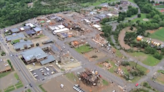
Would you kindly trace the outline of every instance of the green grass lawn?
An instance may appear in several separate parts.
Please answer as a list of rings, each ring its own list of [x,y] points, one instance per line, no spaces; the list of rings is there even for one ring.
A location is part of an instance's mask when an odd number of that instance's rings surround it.
[[[81,4],[83,6],[92,6],[90,5],[94,6],[97,6],[103,3],[107,3],[119,1],[117,0],[97,0],[97,1],[93,3],[94,2],[90,2]]]
[[[80,53],[85,53],[91,51],[93,49],[88,45],[85,45],[75,48],[76,51]]]
[[[122,53],[118,50],[116,48],[116,56],[122,58],[123,57]]]
[[[9,72],[0,73],[0,78],[4,77],[11,73],[13,71],[7,71]]]
[[[109,72],[114,73],[117,68],[117,67],[113,61],[110,61],[110,63],[112,66],[109,70]]]
[[[141,12],[141,17],[139,18],[137,18],[131,21],[135,22],[139,20],[141,21],[139,22],[144,22],[143,19],[146,18],[146,14],[142,14]]]
[[[43,92],[48,92],[41,86],[43,85],[39,85],[39,86],[42,91]]]
[[[15,73],[14,76],[18,81],[19,79],[19,77],[17,73]]]
[[[158,70],[158,73],[160,73],[164,74],[164,70]]]
[[[164,28],[160,29],[150,35],[150,38],[158,39],[159,40],[164,41]]]
[[[20,79],[17,73],[15,73],[14,76],[19,82],[15,84],[15,86],[17,89],[23,87],[23,84]]]
[[[15,44],[21,41],[18,39],[13,41],[12,40],[11,44]]]
[[[5,89],[4,88],[4,92],[10,92],[14,90],[15,90],[15,89],[14,85],[12,85],[10,86]]]
[[[134,0],[127,0],[129,1],[134,3]]]
[[[23,87],[23,85],[21,81],[20,81],[16,84],[15,85],[17,89]]]
[[[24,92],[32,92],[30,91],[32,90],[28,89]]]
[[[116,74],[115,71],[117,68],[117,67],[114,62],[110,61],[110,62],[112,66],[109,70],[109,72]],[[143,71],[144,71],[145,75],[146,74],[148,73],[148,69],[147,69],[144,67],[138,64],[137,65],[137,69],[139,69]],[[123,66],[121,66],[121,68],[124,73],[125,74],[129,74],[129,70],[128,72],[127,67]],[[135,76],[134,79],[131,80],[131,82],[135,83],[136,82],[142,77]],[[130,63],[130,67],[136,66],[136,63],[134,62],[128,62]],[[118,75],[117,75],[117,76],[121,77]]]
[[[108,86],[109,83],[107,83],[109,82],[103,79],[102,81],[103,85]]]
[[[156,8],[164,8],[164,5],[158,5],[156,6],[154,7]]]
[[[72,73],[66,73],[66,77],[70,80],[72,81],[77,80],[77,77]]]
[[[156,65],[161,61],[155,58],[151,55],[140,52],[133,52],[135,53],[131,53],[129,54],[136,58],[144,64],[150,66],[154,66]]]

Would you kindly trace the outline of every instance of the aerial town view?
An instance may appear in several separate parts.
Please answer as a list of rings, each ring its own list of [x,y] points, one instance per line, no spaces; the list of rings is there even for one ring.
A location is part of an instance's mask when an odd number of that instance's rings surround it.
[[[0,92],[164,92],[164,0],[0,0]]]

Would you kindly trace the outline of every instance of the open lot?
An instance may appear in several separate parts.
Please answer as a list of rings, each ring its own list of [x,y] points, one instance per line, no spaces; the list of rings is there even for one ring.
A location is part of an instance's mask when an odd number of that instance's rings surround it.
[[[148,70],[140,65],[137,64],[137,67],[136,64],[137,63],[131,62],[130,61],[128,66],[126,66],[120,65],[118,68],[118,63],[115,61],[113,61],[109,60],[111,61],[106,61],[105,60],[106,64],[98,63],[98,67],[99,66],[104,69],[105,69],[114,74],[122,78],[124,78],[124,75],[129,75],[131,71],[134,71],[133,67],[135,67],[136,66],[136,69],[139,69],[145,73],[145,74],[148,73]],[[133,76],[133,79],[130,79],[130,81],[135,83],[136,82],[142,77],[137,76]]]
[[[164,70],[158,70],[158,74],[156,80],[158,82],[162,84],[164,84]]]
[[[85,45],[75,48],[76,51],[80,53],[85,53],[91,51],[93,49],[88,45]]]
[[[94,49],[94,50],[91,51],[84,54],[85,57],[90,61],[95,61],[103,58],[107,55],[106,54],[100,51],[96,52],[98,51]]]
[[[164,41],[164,34],[163,36],[164,32],[164,28],[162,28],[156,31],[150,35],[150,38],[158,39],[159,40]]]
[[[38,80],[44,80],[45,78],[54,74],[57,72],[52,66],[46,66],[46,69],[45,67],[41,68],[31,71],[31,72],[33,76],[34,77]],[[48,68],[48,69],[47,70],[47,68]]]
[[[19,75],[18,77],[17,73],[13,72],[4,77],[0,79],[0,89],[3,90],[5,91],[3,92],[9,92],[19,88],[23,87],[23,85],[20,79],[19,80]],[[5,86],[4,84],[5,82]]]
[[[146,19],[146,14],[142,14],[141,12],[141,17],[139,18],[137,18],[131,21],[135,22],[139,20],[140,22],[144,22],[144,19]]]
[[[43,88],[48,92],[55,92],[53,91],[58,92],[77,92],[72,88],[74,84],[75,83],[70,82],[65,76],[60,76],[55,78],[54,78],[47,82],[42,85]],[[60,87],[61,84],[64,84],[64,88],[63,89],[61,88]]]
[[[78,80],[77,76],[74,75],[74,73],[67,73],[67,74],[54,78],[51,80],[43,84],[42,86],[44,89],[45,90],[48,92],[54,92],[54,90],[58,92],[78,92],[74,90],[73,87],[74,84],[79,84],[81,89],[85,91],[86,92],[113,92],[111,91],[116,90],[116,92],[123,92],[117,85],[108,83],[106,80],[102,80],[102,85],[98,86],[88,86],[84,84],[80,81]],[[64,84],[64,88],[63,89],[61,88],[60,87],[61,84]]]
[[[140,61],[144,64],[146,65],[153,66],[157,65],[157,64],[161,61],[155,58],[151,55],[142,53],[143,52],[134,52],[132,53],[128,53],[135,58]]]

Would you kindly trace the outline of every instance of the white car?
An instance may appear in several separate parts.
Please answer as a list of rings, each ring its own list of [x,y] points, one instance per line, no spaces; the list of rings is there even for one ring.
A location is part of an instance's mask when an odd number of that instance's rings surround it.
[[[114,92],[116,92],[116,90],[111,91]]]
[[[38,77],[38,75],[34,75],[34,77]]]

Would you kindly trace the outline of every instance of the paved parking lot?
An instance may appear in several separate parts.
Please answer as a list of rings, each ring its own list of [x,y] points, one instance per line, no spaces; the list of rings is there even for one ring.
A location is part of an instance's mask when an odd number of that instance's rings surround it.
[[[35,79],[39,80],[43,80],[47,78],[45,77],[48,77],[56,73],[57,71],[51,66],[45,66],[47,67],[43,67],[32,71],[31,72]]]

